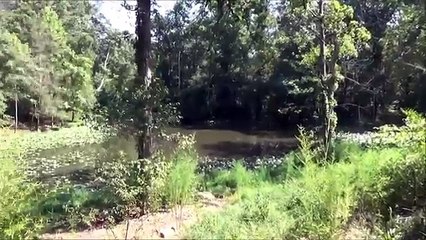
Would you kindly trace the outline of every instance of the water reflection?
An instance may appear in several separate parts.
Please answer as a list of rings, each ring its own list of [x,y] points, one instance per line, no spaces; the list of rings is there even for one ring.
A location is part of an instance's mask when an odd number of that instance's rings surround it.
[[[219,129],[185,129],[180,128],[176,129],[168,129],[168,132],[173,133],[178,132],[186,134],[195,134],[196,144],[196,148],[200,155],[209,157],[228,158],[236,158],[259,157],[276,156],[284,154],[293,149],[297,144],[296,140],[293,132],[269,131],[250,131]]]
[[[128,159],[136,159],[137,155],[134,139],[121,136],[117,136],[110,139],[106,142],[73,147],[66,147],[41,151],[25,157],[30,161],[30,168],[31,175],[45,182],[52,183],[59,180],[69,181],[73,183],[86,183],[95,180],[94,171],[99,165],[108,161],[114,161],[124,153]],[[201,157],[213,159],[224,162],[233,159],[255,159],[274,156],[279,157],[291,150],[295,148],[297,143],[294,137],[293,133],[284,133],[276,131],[253,131],[249,132],[232,130],[204,129],[190,129],[174,128],[172,129],[167,129],[167,133],[195,134],[196,144],[196,149]],[[157,141],[157,145],[168,154],[173,148],[174,144],[163,141]]]

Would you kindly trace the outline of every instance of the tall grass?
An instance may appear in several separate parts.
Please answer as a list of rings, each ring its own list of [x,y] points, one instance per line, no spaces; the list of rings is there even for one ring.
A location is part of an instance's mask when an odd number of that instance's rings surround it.
[[[426,192],[426,155],[423,150],[424,142],[418,141],[419,135],[413,140],[416,147],[407,148],[396,145],[381,145],[369,149],[363,148],[352,142],[337,142],[334,162],[323,161],[313,146],[312,138],[306,134],[301,134],[299,151],[289,156],[282,168],[281,183],[273,182],[266,172],[253,172],[245,169],[240,165],[235,166],[232,170],[215,174],[213,179],[209,179],[210,187],[233,187],[239,200],[219,214],[207,216],[188,231],[188,238],[208,238],[217,239],[228,238],[237,239],[260,238],[305,239],[337,239],[345,236],[345,228],[352,218],[363,213],[374,216],[370,227],[379,226],[389,220],[389,216],[405,208],[419,206],[420,200],[425,200]],[[406,129],[412,130],[412,127],[405,127],[396,135],[389,134],[397,139],[408,139]],[[419,134],[424,134],[424,128],[420,128]],[[416,126],[424,122],[417,120]],[[256,176],[263,176],[256,180]]]
[[[179,146],[173,155],[173,163],[166,179],[164,188],[166,200],[172,209],[175,215],[177,227],[180,227],[180,223],[182,219],[182,214],[183,206],[189,203],[192,199],[196,189],[198,177],[196,172],[197,168],[197,155],[194,149],[192,148],[194,139],[192,137],[181,139]],[[182,142],[187,141],[189,142]]]
[[[333,164],[319,165],[313,162],[307,162],[296,178],[288,178],[281,184],[264,182],[260,184],[253,184],[244,186],[239,189],[240,201],[219,215],[209,216],[193,227],[189,233],[189,238],[202,238],[207,235],[213,238],[233,238],[242,239],[252,236],[259,238],[267,238],[276,237],[288,239],[299,239],[306,236],[312,239],[330,239],[338,237],[341,231],[352,215],[359,209],[370,211],[381,208],[386,188],[392,181],[396,181],[395,175],[391,175],[387,170],[389,166],[404,161],[405,156],[397,149],[387,149],[383,150],[371,150],[363,152],[354,152],[350,162],[340,162]]]

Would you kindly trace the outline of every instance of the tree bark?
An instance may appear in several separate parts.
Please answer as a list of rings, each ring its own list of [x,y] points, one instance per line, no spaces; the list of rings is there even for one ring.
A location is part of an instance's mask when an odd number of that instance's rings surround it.
[[[150,18],[151,14],[151,0],[137,0],[136,19],[136,30],[137,40],[135,45],[136,51],[135,62],[136,60],[138,75],[135,80],[136,86],[141,86],[146,93],[149,89],[149,86],[151,82],[151,72],[149,68],[151,41],[151,22]],[[150,157],[152,154],[152,126],[153,122],[152,111],[150,104],[150,99],[146,99],[141,106],[143,108],[142,115],[142,126],[141,133],[137,135],[138,141],[138,157],[142,159]]]
[[[340,50],[339,42],[338,42],[336,34],[330,38],[332,39],[333,50],[331,58],[329,62],[329,67],[327,70],[326,47],[326,38],[324,18],[324,10],[325,4],[324,0],[318,0],[319,16],[318,26],[319,30],[320,52],[320,80],[322,89],[323,103],[323,134],[324,154],[324,158],[328,160],[332,157],[334,152],[333,143],[336,135],[337,119],[337,115],[334,109],[337,105],[337,102],[335,98],[335,93],[338,86],[338,79],[336,67]]]
[[[329,131],[329,120],[328,116],[329,110],[329,104],[327,92],[327,72],[326,55],[325,51],[326,49],[326,45],[324,19],[324,0],[318,0],[319,18],[318,24],[319,34],[320,53],[319,58],[319,71],[323,104],[322,114],[323,124],[322,129],[323,127],[323,141],[324,147],[328,147],[329,137],[328,135]],[[328,151],[325,148],[325,155],[327,156]]]

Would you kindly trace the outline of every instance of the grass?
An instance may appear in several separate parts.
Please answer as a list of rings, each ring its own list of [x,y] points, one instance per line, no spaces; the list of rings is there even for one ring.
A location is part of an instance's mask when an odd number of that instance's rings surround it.
[[[166,178],[164,189],[164,193],[167,202],[172,209],[175,215],[177,227],[180,227],[182,218],[182,211],[184,206],[190,203],[193,198],[197,185],[198,177],[196,173],[197,167],[197,156],[194,149],[178,149],[173,155],[174,157],[172,165],[170,169]]]
[[[314,146],[312,136],[305,132],[299,138],[300,150],[288,154],[279,166],[269,167],[265,166],[252,170],[247,169],[240,160],[229,170],[216,171],[206,176],[196,176],[197,156],[192,147],[194,143],[193,138],[180,136],[177,150],[168,157],[160,153],[152,159],[141,162],[132,155],[133,148],[128,144],[102,145],[101,152],[82,149],[81,145],[104,141],[107,135],[82,127],[42,133],[29,133],[13,135],[6,133],[0,135],[1,146],[0,159],[0,193],[2,197],[0,201],[0,238],[11,239],[29,238],[48,228],[66,227],[73,229],[101,226],[108,222],[120,221],[134,206],[130,203],[144,200],[156,202],[161,198],[178,213],[182,206],[191,202],[198,183],[201,188],[221,197],[229,196],[232,201],[222,212],[205,216],[187,231],[187,238],[231,239],[264,238],[299,239],[337,239],[346,237],[348,226],[354,225],[355,219],[364,218],[371,236],[381,239],[397,239],[409,236],[414,240],[425,236],[424,217],[426,198],[426,163],[425,122],[421,117],[396,130],[387,128],[377,134],[388,139],[379,145],[361,147],[352,141],[342,141],[337,143],[333,162],[322,161]],[[42,165],[41,171],[70,167],[75,162],[88,164],[102,172],[92,171],[91,181],[102,178],[101,184],[79,184],[73,181],[65,181],[46,184],[42,179],[28,173],[31,166]],[[57,152],[59,156],[46,158],[39,154],[40,150]],[[412,216],[409,224],[401,224],[400,217],[407,215]],[[106,156],[114,161],[96,161]],[[70,176],[60,175],[66,180],[70,180]],[[58,151],[66,145],[70,148]]]
[[[255,172],[247,170],[239,163],[233,169],[215,174],[209,181],[208,186],[213,190],[221,187],[232,189],[237,198],[236,202],[221,213],[205,217],[201,222],[192,227],[188,234],[187,238],[236,239],[258,238],[309,239],[335,239],[344,235],[344,228],[352,217],[362,212],[388,214],[389,208],[396,209],[409,196],[413,196],[413,182],[421,183],[417,188],[418,197],[425,193],[419,190],[426,181],[426,165],[425,158],[415,154],[408,154],[405,150],[397,148],[390,148],[360,151],[360,148],[351,145],[337,146],[342,150],[339,156],[342,161],[332,164],[318,165],[312,161],[305,163],[304,167],[299,170],[298,174],[288,175],[281,175],[282,182],[278,183],[267,176],[264,169]],[[418,172],[417,180],[402,175],[410,173],[415,167]]]
[[[0,239],[25,239],[33,237],[42,227],[42,218],[38,211],[33,206],[37,204],[37,200],[43,196],[39,196],[41,191],[37,184],[27,182],[22,173],[13,160],[1,159],[0,176]]]
[[[58,223],[74,227],[85,221],[77,218],[89,214],[90,209],[102,209],[103,196],[86,188],[68,184],[75,183],[68,174],[54,172],[59,169],[67,169],[74,164],[85,162],[93,162],[98,153],[91,151],[80,152],[81,146],[89,144],[101,142],[108,138],[109,134],[99,131],[94,131],[87,127],[63,128],[57,131],[41,132],[18,131],[17,133],[4,129],[0,129],[0,191],[2,198],[0,205],[0,237],[8,239],[20,239],[34,236],[41,231],[52,227]],[[88,161],[88,157],[93,160]]]

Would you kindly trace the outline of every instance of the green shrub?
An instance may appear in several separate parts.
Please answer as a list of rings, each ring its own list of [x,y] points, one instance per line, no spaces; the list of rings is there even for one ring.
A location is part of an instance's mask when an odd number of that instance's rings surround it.
[[[114,157],[115,161],[101,161],[96,168],[97,181],[107,187],[109,191],[115,194],[119,200],[117,204],[121,205],[125,212],[133,211],[136,208],[140,208],[141,213],[145,213],[149,210],[154,210],[158,208],[162,205],[162,191],[170,166],[170,161],[168,161],[162,152],[156,152],[150,159],[140,159],[130,158],[123,152],[118,152],[116,157]]]
[[[246,169],[241,161],[237,161],[231,169],[227,170],[222,170],[213,172],[212,174],[206,177],[206,188],[211,191],[216,195],[228,195],[235,192],[239,189],[255,184],[260,180],[262,181],[265,179],[259,179],[267,176],[262,176]],[[256,181],[256,176],[257,178],[258,181]],[[266,171],[266,169],[263,170]]]
[[[338,141],[335,145],[335,154],[334,159],[338,160],[339,161],[349,161],[354,158],[352,157],[355,155],[359,155],[361,151],[363,151],[359,144],[351,142],[342,141]]]
[[[110,193],[105,191],[89,189],[83,186],[78,187],[70,185],[65,185],[52,189],[39,203],[41,213],[49,219],[50,225],[48,226],[48,230],[53,230],[57,228],[68,228],[72,230],[80,229],[84,229],[91,226],[97,220],[95,215],[105,210],[110,210],[115,208],[117,199]],[[106,217],[116,219],[122,217],[117,213],[112,212]]]
[[[38,185],[33,183],[27,182],[21,170],[17,168],[16,163],[10,160],[0,158],[0,210],[0,239],[26,239],[36,236],[42,227],[42,220],[36,208],[40,193]]]
[[[378,128],[378,132],[373,138],[374,147],[390,146],[395,147],[405,148],[408,150],[412,150],[416,151],[421,150],[424,154],[426,151],[426,118],[422,115],[412,110],[407,110],[403,112],[406,114],[405,125],[400,127],[392,125],[385,125]]]

